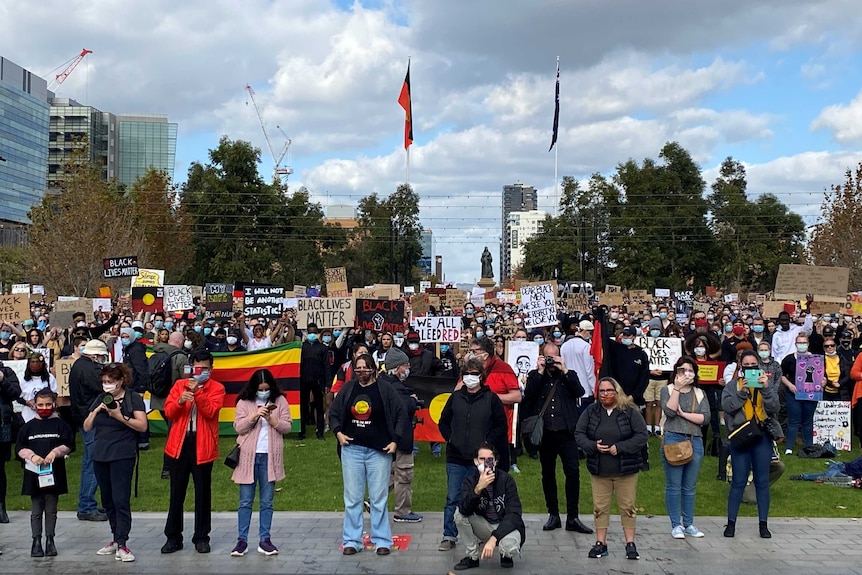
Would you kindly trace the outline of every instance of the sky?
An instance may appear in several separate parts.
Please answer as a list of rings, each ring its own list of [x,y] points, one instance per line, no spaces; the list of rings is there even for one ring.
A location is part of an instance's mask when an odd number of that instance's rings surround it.
[[[730,156],[746,165],[749,194],[774,193],[810,226],[816,223],[825,190],[862,159],[862,3],[857,0],[722,0],[614,0],[356,0],[152,0],[136,3],[118,0],[0,0],[0,55],[44,76],[85,48],[93,51],[56,93],[113,113],[165,114],[179,126],[175,181],[182,184],[192,161],[205,162],[222,135],[251,142],[263,150],[260,172],[268,181],[273,165],[245,87],[251,85],[277,152],[285,142],[276,125],[290,137],[290,189],[305,186],[322,206],[355,204],[373,191],[384,198],[407,178],[402,113],[397,100],[410,59],[414,125],[409,181],[420,197],[421,224],[433,232],[447,282],[471,282],[480,278],[480,253],[489,246],[498,278],[502,186],[518,182],[539,189],[539,209],[554,212],[556,156],[558,181],[567,174],[583,181],[595,172],[611,175],[620,162],[656,158],[664,143],[677,140],[701,166],[708,188],[723,158]],[[560,62],[560,118],[557,154],[550,152],[557,57]]]

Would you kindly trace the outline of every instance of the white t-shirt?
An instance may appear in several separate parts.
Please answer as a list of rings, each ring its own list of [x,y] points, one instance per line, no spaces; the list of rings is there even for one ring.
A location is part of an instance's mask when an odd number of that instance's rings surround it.
[[[28,380],[23,378],[20,383],[21,391],[20,397],[26,401],[34,400],[36,392],[46,387],[46,382],[39,377]],[[35,411],[24,405],[21,412],[25,422],[29,421],[37,416]],[[49,379],[47,386],[56,394],[58,390],[55,376],[49,373]]]
[[[263,337],[260,341],[253,337],[249,338],[246,348],[249,351],[255,351],[255,350],[268,348],[272,346],[271,339],[267,336]]]
[[[261,427],[256,444],[255,453],[268,453],[269,433],[270,424],[266,418],[261,417],[259,420]],[[258,399],[256,399],[256,408],[259,408],[265,404],[265,402]]]

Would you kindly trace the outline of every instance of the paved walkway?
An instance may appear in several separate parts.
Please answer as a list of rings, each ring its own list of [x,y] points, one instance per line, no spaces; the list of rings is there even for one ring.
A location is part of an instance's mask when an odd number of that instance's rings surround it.
[[[60,512],[57,537],[58,558],[30,559],[29,512],[12,512],[10,525],[0,525],[0,573],[239,573],[380,574],[445,575],[464,554],[463,544],[449,552],[437,552],[442,526],[442,513],[427,513],[422,524],[393,524],[393,534],[412,535],[408,551],[396,551],[384,558],[367,551],[348,558],[340,553],[341,513],[279,512],[275,514],[272,539],[282,552],[270,558],[256,553],[254,544],[245,558],[228,556],[235,542],[236,514],[216,513],[213,518],[212,554],[198,555],[188,540],[185,549],[172,555],[161,555],[159,551],[163,541],[164,513],[133,513],[133,525],[129,545],[138,561],[122,564],[109,557],[99,557],[94,552],[110,539],[107,523],[78,522],[73,512]],[[612,518],[609,540],[610,556],[596,561],[586,558],[595,537],[558,530],[546,533],[540,530],[547,516],[532,514],[526,516],[527,538],[521,559],[516,558],[514,570],[502,570],[496,557],[468,573],[566,574],[585,573],[703,575],[717,574],[862,575],[862,548],[857,543],[862,532],[859,522],[848,519],[771,519],[772,540],[759,539],[756,518],[740,518],[735,539],[722,537],[724,518],[699,518],[697,524],[707,535],[702,539],[672,540],[667,517],[639,517],[637,542],[641,561],[627,561],[624,556],[619,517]],[[186,536],[191,532],[192,515],[186,514]],[[256,534],[258,515],[254,514],[251,533]],[[588,525],[592,523],[590,516],[581,516]]]

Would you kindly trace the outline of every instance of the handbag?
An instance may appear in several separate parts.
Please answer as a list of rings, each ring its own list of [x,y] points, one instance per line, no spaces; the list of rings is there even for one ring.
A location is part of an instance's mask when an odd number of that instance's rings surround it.
[[[226,466],[232,469],[236,469],[239,463],[240,453],[240,447],[237,443],[233,448],[227,455],[225,458],[224,463]]]
[[[662,433],[662,446],[665,458],[669,465],[674,466],[679,466],[684,465],[693,460],[694,457],[692,439],[690,438],[683,441],[669,444],[665,442],[666,433]],[[696,394],[692,394],[692,407],[690,412],[694,413]],[[691,429],[690,437],[693,435],[693,423],[689,421]]]
[[[784,433],[781,425],[775,418],[770,416],[763,422],[762,426],[764,431],[775,441],[784,438]]]
[[[556,382],[554,382],[550,392],[538,414],[524,419],[521,429],[521,434],[525,441],[529,441],[532,445],[539,446],[542,442],[544,427],[543,416],[553,398],[556,388]]]
[[[746,421],[736,429],[728,435],[732,447],[738,451],[748,451],[762,440],[763,433],[755,418]]]

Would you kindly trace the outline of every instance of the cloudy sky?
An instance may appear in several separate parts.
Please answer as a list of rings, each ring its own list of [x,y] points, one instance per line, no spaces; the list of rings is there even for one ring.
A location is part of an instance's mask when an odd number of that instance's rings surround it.
[[[205,161],[221,135],[248,140],[265,150],[260,172],[268,178],[273,166],[244,86],[252,85],[271,134],[278,125],[292,138],[290,186],[306,185],[322,205],[354,204],[372,191],[385,196],[404,180],[403,113],[396,100],[411,57],[415,141],[411,149],[410,181],[420,195],[422,224],[433,230],[447,280],[462,282],[478,279],[483,246],[499,254],[502,185],[519,182],[539,188],[541,209],[553,212],[554,154],[549,152],[556,58],[562,63],[558,174],[584,178],[595,172],[610,173],[621,160],[656,157],[664,142],[675,139],[695,156],[710,184],[721,161],[729,155],[746,163],[751,194],[774,192],[809,224],[815,223],[825,187],[842,180],[844,170],[862,160],[862,51],[862,3],[857,0],[724,0],[720,2],[672,0],[365,0],[150,0],[142,3],[117,0],[0,0],[0,54],[33,71],[44,75],[86,47],[93,51],[57,93],[114,113],[163,113],[180,125],[175,180],[182,183],[191,161]]]

